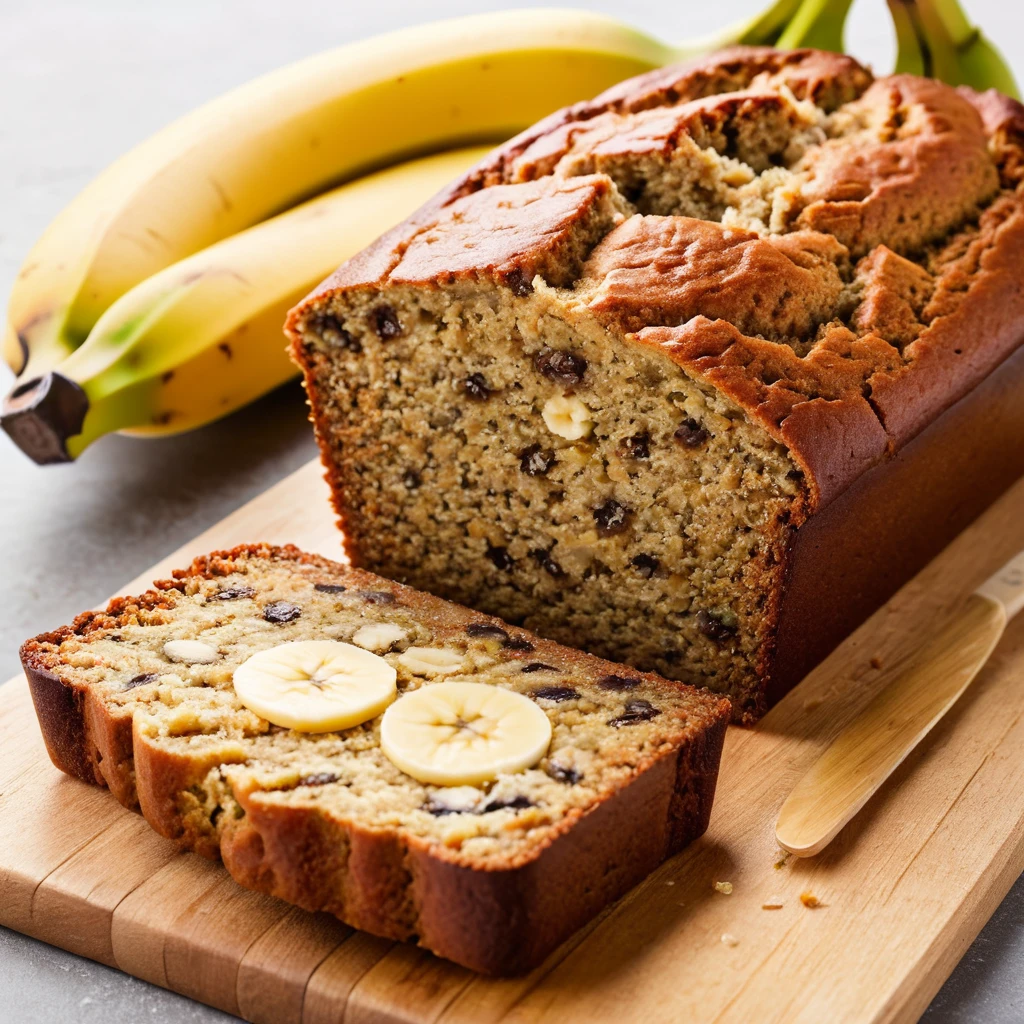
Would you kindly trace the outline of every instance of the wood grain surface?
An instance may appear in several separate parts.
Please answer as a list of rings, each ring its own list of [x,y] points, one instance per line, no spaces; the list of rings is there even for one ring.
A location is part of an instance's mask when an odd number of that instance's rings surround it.
[[[987,661],[1001,637],[1007,621],[1007,610],[1001,602],[974,592],[910,637],[906,655],[879,669],[882,690],[828,748],[797,783],[780,810],[776,826],[776,838],[783,848],[798,856],[816,856],[840,832],[957,700]]]
[[[263,1024],[363,1024],[367,1022],[734,1022],[915,1021],[1024,866],[1024,617],[1011,622],[994,654],[965,695],[824,853],[812,859],[782,858],[774,840],[774,822],[787,793],[833,738],[867,704],[914,634],[969,593],[1024,544],[1023,480],[753,729],[730,728],[710,831],[561,947],[543,966],[524,978],[499,980],[481,978],[412,947],[381,940],[236,886],[219,865],[177,851],[106,793],[61,775],[46,758],[23,681],[0,688],[0,923]],[[247,541],[293,542],[332,557],[340,552],[318,467],[311,463],[124,588],[131,593],[198,553]],[[733,892],[717,892],[713,883],[728,881]],[[806,907],[800,895],[816,896],[818,907]]]

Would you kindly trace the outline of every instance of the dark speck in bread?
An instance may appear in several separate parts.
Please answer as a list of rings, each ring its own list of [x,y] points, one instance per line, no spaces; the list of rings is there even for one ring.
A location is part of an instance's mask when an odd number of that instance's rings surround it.
[[[534,644],[524,638],[517,637],[513,637],[503,641],[502,645],[505,649],[516,652],[532,652],[535,648]]]
[[[648,700],[636,699],[627,702],[624,711],[618,716],[609,720],[609,726],[618,727],[626,726],[649,720],[661,714],[661,711],[654,707]]]
[[[579,699],[581,695],[578,691],[571,687],[563,686],[551,686],[537,689],[532,692],[532,696],[537,699],[541,699],[556,702],[562,702]]]
[[[281,624],[289,622],[299,618],[302,612],[301,608],[294,604],[283,601],[279,601],[270,604],[265,607],[263,616],[266,621],[277,624]]]
[[[507,640],[509,636],[508,632],[504,629],[491,623],[470,623],[465,630],[466,634],[473,638],[488,639]]]
[[[386,341],[399,337],[403,331],[402,325],[394,308],[385,304],[375,308],[372,315],[375,330],[381,340]]]
[[[143,673],[136,675],[127,681],[124,686],[125,691],[131,689],[154,682],[160,677],[155,673]]]
[[[513,798],[505,800],[496,800],[489,803],[483,808],[483,814],[505,809],[518,810],[525,809],[534,806],[533,802],[524,796],[517,796]]]
[[[613,674],[601,677],[598,681],[597,685],[602,689],[614,692],[621,692],[635,689],[640,683],[639,679],[635,677],[630,677]]]

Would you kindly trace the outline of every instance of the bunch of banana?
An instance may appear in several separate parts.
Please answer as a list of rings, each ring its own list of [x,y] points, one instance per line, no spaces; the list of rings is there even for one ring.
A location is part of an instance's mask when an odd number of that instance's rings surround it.
[[[843,25],[851,0],[775,0],[763,14],[680,48],[666,45],[612,19],[585,11],[527,10],[459,19],[397,32],[327,52],[256,80],[172,124],[108,168],[61,213],[29,254],[10,297],[3,355],[19,379],[3,404],[0,426],[39,464],[72,460],[91,442],[110,431],[171,433],[197,426],[238,408],[291,377],[296,372],[284,354],[281,326],[285,310],[335,267],[404,217],[479,156],[479,150],[452,147],[501,141],[557,107],[588,97],[633,74],[734,43],[841,48]],[[442,155],[409,160],[424,151]],[[928,0],[956,8],[955,0]]]
[[[966,85],[980,91],[993,88],[1017,99],[1019,95],[1013,75],[995,46],[969,21],[957,0],[887,0],[897,33],[897,51],[896,70],[938,78],[952,85]]]
[[[297,372],[287,355],[282,330],[287,311],[342,261],[366,247],[393,222],[401,220],[487,152],[487,147],[472,147],[421,158],[358,179],[276,217],[227,238],[152,275],[117,299],[98,319],[85,342],[60,362],[55,373],[41,379],[53,390],[59,378],[71,383],[85,399],[79,428],[65,442],[66,457],[74,458],[99,436],[115,431],[162,433],[188,430],[256,399]]]

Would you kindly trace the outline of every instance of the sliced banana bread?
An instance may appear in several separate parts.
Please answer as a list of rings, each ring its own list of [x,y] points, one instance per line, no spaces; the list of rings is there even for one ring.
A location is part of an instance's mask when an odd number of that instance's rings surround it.
[[[727,701],[566,648],[443,600],[291,548],[253,546],[204,557],[139,598],[121,598],[23,646],[22,657],[48,750],[61,770],[109,788],[125,806],[139,809],[158,832],[208,856],[219,855],[238,882],[383,936],[412,941],[474,970],[506,974],[530,969],[569,934],[707,828],[728,712]]]
[[[994,93],[982,96],[907,74],[878,79],[848,57],[822,52],[741,48],[624,83],[595,100],[560,112],[518,137],[337,273],[291,313],[288,326],[352,562],[614,659],[729,694],[738,717],[755,718],[1024,470],[1024,371],[1018,351],[1024,332],[1024,210],[1020,190],[1024,107]]]

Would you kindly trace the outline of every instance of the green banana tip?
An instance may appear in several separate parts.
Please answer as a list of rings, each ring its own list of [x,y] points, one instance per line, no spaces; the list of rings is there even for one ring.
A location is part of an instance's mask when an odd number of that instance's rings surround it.
[[[56,371],[17,384],[4,400],[0,416],[0,426],[23,452],[39,465],[43,465],[73,461],[66,447],[67,439],[81,432],[89,401],[83,389],[76,383]]]

